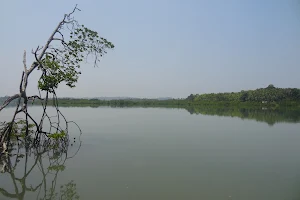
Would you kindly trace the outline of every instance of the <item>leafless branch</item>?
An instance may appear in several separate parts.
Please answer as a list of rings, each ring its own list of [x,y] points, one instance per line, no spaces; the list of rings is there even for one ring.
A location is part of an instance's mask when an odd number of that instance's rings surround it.
[[[5,108],[5,107],[9,105],[9,103],[10,103],[14,100],[20,97],[20,94],[16,94],[10,97],[4,102],[2,106],[0,106],[0,111]]]
[[[27,85],[27,79],[28,77],[26,63],[26,51],[24,51],[23,59],[24,71],[24,76],[23,81],[24,79],[23,83],[22,92],[25,92]]]

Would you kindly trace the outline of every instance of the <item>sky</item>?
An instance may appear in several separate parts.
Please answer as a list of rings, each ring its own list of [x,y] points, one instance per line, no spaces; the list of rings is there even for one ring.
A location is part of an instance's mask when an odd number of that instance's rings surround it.
[[[266,87],[270,84],[280,87],[300,88],[300,1],[294,0],[153,0],[96,0],[69,1],[65,0],[37,1],[28,0],[24,1],[0,1],[0,96],[17,94],[23,67],[23,51],[27,50],[27,66],[34,60],[31,50],[44,44],[65,13],[71,11],[77,2],[81,12],[75,12],[75,18],[82,24],[97,32],[103,37],[114,43],[115,49],[108,52],[101,61],[98,68],[94,68],[92,63],[82,63],[82,74],[74,89],[61,85],[57,92],[59,97],[117,97],[124,96],[149,98],[164,97],[185,98],[191,93],[195,94],[225,92],[231,92]],[[35,95],[39,73],[35,71],[30,78],[28,89],[28,95]]]

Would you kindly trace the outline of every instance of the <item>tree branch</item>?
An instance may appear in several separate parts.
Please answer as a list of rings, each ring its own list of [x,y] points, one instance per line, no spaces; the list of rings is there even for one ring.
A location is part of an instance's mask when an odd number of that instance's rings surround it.
[[[61,27],[64,23],[66,23],[68,22],[64,20],[67,18],[71,18],[70,17],[76,10],[80,10],[79,11],[81,10],[77,8],[77,3],[76,5],[72,12],[68,14],[65,14],[63,20],[59,22],[57,26],[54,30],[50,36],[43,49],[42,50],[41,54],[37,57],[37,62],[41,61],[41,60],[45,54],[50,44],[53,40],[56,33],[58,33]],[[31,66],[29,70],[28,71],[27,77],[28,76],[32,73],[32,72],[38,65],[38,63],[34,62]]]
[[[0,111],[6,107],[8,105],[14,100],[20,97],[20,94],[16,94],[10,97],[4,102],[2,106],[0,106]]]
[[[24,70],[24,79],[23,77],[24,82],[23,80],[22,92],[25,92],[27,85],[27,79],[28,77],[26,63],[26,51],[24,50],[23,60]]]

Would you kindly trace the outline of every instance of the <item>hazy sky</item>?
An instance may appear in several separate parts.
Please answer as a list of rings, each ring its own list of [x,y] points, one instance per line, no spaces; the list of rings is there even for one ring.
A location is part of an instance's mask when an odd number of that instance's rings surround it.
[[[28,66],[33,59],[30,51],[39,45],[43,45],[63,15],[71,10],[77,2],[82,11],[75,14],[79,22],[96,31],[115,44],[115,49],[107,54],[101,62],[99,68],[95,68],[91,65],[84,64],[81,76],[76,88],[61,87],[58,92],[59,96],[70,97],[128,96],[137,97],[185,97],[192,93],[228,92],[265,87],[271,83],[278,87],[300,87],[300,4],[295,0],[192,0],[131,0],[63,1],[59,0],[43,1],[0,1],[0,22],[1,26],[0,37],[0,96],[11,95],[17,92],[21,74],[23,69],[22,60],[23,51],[28,50]],[[36,90],[36,81],[39,74],[33,74],[28,90],[32,95]]]

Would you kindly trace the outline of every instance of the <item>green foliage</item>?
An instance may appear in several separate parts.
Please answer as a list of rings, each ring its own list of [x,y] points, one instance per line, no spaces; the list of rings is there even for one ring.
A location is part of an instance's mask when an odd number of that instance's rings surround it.
[[[244,91],[232,93],[222,93],[200,94],[202,95],[197,94],[195,95],[191,94],[187,99],[188,100],[196,102],[236,102],[236,103],[241,102],[259,102],[264,104],[267,103],[275,102],[290,101],[300,101],[300,90],[296,88],[278,88],[274,87],[271,83],[267,88],[260,88],[260,89]]]
[[[54,189],[50,190],[48,194],[46,199],[53,200],[79,200],[80,198],[77,192],[76,184],[75,184],[73,180],[68,183],[60,186],[60,190],[59,193],[54,191]]]
[[[65,166],[63,165],[51,165],[53,166],[49,166],[48,169],[50,171],[56,171],[54,172],[60,171],[64,171],[65,170]]]
[[[108,100],[88,99],[77,99],[61,98],[59,99],[58,99],[60,106],[76,106],[80,107],[85,106],[96,107],[100,106],[121,107],[178,107],[182,106],[187,105],[188,101],[181,99],[158,100],[156,99],[139,99],[131,100],[133,99],[117,100]]]
[[[275,123],[284,122],[295,123],[299,123],[300,121],[300,109],[295,110],[279,109],[273,109],[249,107],[241,107],[231,106],[227,107],[221,106],[223,107],[213,106],[199,106],[197,107],[188,107],[187,110],[192,114],[212,115],[223,116],[238,117],[242,119],[252,119],[260,122],[264,122],[270,125],[274,125]]]
[[[272,84],[268,85],[267,89],[274,89],[276,87]]]
[[[66,137],[67,136],[65,132],[66,131],[62,131],[58,133],[53,133],[48,135],[48,137],[56,140],[62,139]]]
[[[283,107],[291,109],[295,109],[300,108],[300,89],[294,88],[275,88],[268,86],[267,88],[263,88],[252,90],[238,92],[210,94],[193,94],[189,95],[186,99],[170,99],[166,100],[150,99],[132,99],[110,100],[88,99],[60,98],[58,99],[60,106],[74,106],[81,107],[85,106],[94,107],[102,106],[119,107],[160,107],[185,108],[189,106],[215,106],[224,107],[228,106],[249,107],[254,107],[258,108],[265,107]],[[35,105],[38,105],[42,102],[38,101],[35,101]]]
[[[45,53],[45,57],[41,60],[39,64],[38,69],[43,71],[43,74],[38,82],[38,86],[41,90],[46,91],[53,93],[58,87],[61,82],[65,82],[67,86],[73,88],[78,80],[81,71],[79,71],[80,63],[89,56],[93,56],[94,62],[95,67],[102,56],[107,53],[106,49],[113,49],[114,45],[103,37],[99,37],[98,33],[87,28],[82,25],[75,28],[70,34],[70,38],[68,42],[63,39],[56,39],[61,42],[60,47],[54,48]]]
[[[28,125],[27,127],[26,120],[16,120],[14,123],[10,122],[4,122],[0,123],[0,132],[2,132],[6,129],[11,126],[11,137],[12,139],[21,138],[26,138],[24,137],[29,136],[34,132],[33,128],[36,126],[33,124],[28,123]],[[28,133],[27,131],[28,129]]]
[[[242,91],[239,99],[242,103],[243,102],[247,101],[248,97],[248,92]]]
[[[61,186],[60,191],[60,195],[61,199],[66,200],[77,200],[79,199],[79,195],[77,193],[76,187],[76,183],[73,182],[75,181],[70,181],[69,183],[63,186]]]

